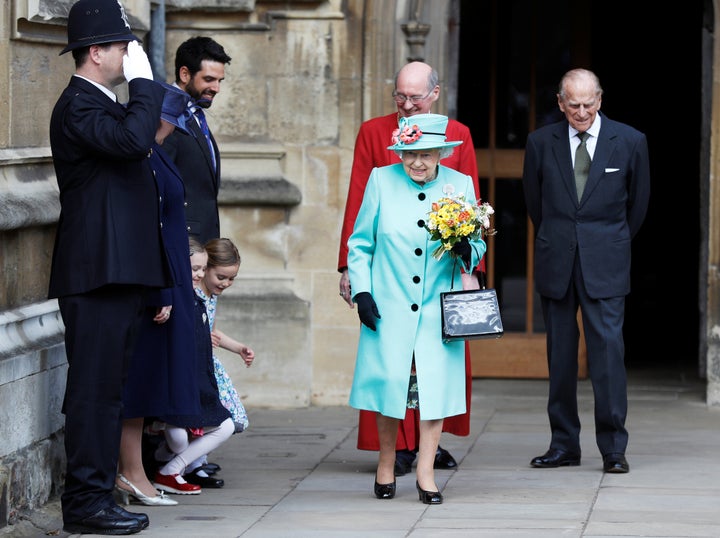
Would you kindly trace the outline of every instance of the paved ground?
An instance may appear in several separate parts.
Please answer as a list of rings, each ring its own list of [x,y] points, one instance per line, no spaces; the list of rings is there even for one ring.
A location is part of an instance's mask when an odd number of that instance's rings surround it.
[[[376,453],[356,450],[357,412],[346,407],[314,408],[295,410],[250,409],[250,430],[234,436],[210,458],[222,466],[221,476],[227,483],[223,490],[205,490],[200,496],[175,496],[181,503],[174,507],[131,507],[150,515],[151,526],[137,536],[146,537],[340,538],[380,536],[384,538],[515,537],[521,538],[682,537],[720,537],[720,410],[707,408],[704,402],[704,383],[675,374],[631,372],[628,458],[632,471],[626,475],[604,475],[602,462],[594,442],[590,382],[580,383],[583,458],[581,467],[553,469],[530,469],[529,459],[545,451],[549,441],[545,404],[546,380],[479,380],[474,381],[471,436],[463,438],[444,434],[441,444],[459,460],[459,469],[437,472],[438,483],[446,497],[443,506],[426,506],[418,501],[413,474],[398,478],[398,493],[394,500],[376,500],[372,493]],[[70,536],[62,531],[57,501],[17,525],[0,530],[0,536]]]

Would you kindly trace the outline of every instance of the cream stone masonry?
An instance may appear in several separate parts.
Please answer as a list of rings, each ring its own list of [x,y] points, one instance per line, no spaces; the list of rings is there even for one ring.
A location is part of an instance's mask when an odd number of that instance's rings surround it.
[[[243,262],[236,283],[218,302],[218,327],[256,350],[256,362],[248,369],[237,356],[218,351],[248,408],[252,429],[253,410],[262,407],[302,407],[314,405],[346,405],[353,373],[359,326],[357,312],[338,297],[337,253],[357,131],[364,120],[396,110],[391,95],[394,73],[413,55],[420,54],[443,75],[441,97],[432,111],[453,115],[459,50],[452,39],[459,8],[458,0],[122,0],[134,32],[161,49],[157,63],[164,65],[168,81],[173,79],[176,46],[193,35],[210,35],[223,45],[232,58],[218,96],[206,115],[222,155],[222,186],[219,197],[222,234],[237,243]],[[0,527],[6,525],[10,513],[42,503],[61,485],[62,401],[66,365],[57,304],[45,299],[59,204],[49,147],[49,117],[55,102],[74,70],[71,56],[57,56],[66,42],[65,18],[74,0],[9,0],[0,4],[0,199],[0,421]],[[714,33],[720,24],[717,2],[707,2],[706,63],[708,127],[703,158],[708,161],[707,242],[708,258],[702,270],[707,301],[701,330],[707,362],[707,405],[720,407],[720,284],[717,269],[720,265],[720,196],[717,184],[720,173],[720,77],[720,47]],[[402,27],[413,20],[429,27],[423,43],[408,40]],[[28,478],[15,488],[12,476]],[[117,89],[121,100],[127,96],[123,85]]]
[[[68,12],[76,0],[6,0],[6,8],[11,8],[10,24],[13,38],[33,42],[58,44],[64,46],[67,42],[65,26]],[[150,19],[151,3],[146,0],[123,0],[122,4],[132,28],[142,34],[150,28]]]
[[[59,215],[60,207],[58,196],[58,188],[54,178],[50,147],[42,148],[20,148],[0,149],[0,230],[11,230],[41,224],[55,223]]]

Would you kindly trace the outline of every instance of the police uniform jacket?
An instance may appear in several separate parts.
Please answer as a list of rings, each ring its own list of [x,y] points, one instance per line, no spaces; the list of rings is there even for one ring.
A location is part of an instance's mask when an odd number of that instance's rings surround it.
[[[147,155],[153,143],[165,90],[154,81],[138,78],[129,83],[130,108],[115,102],[94,85],[79,77],[73,76],[57,102],[51,117],[50,134],[53,160],[58,183],[61,208],[54,249],[49,289],[49,298],[83,293],[111,284],[118,284],[166,287],[172,284],[161,242],[157,190]],[[109,116],[118,121],[102,121]]]

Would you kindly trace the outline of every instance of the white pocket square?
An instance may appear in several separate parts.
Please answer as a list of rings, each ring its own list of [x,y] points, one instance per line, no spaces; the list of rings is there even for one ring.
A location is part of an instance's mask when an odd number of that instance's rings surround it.
[[[616,172],[620,170],[619,168],[605,168],[605,173],[609,173]]]

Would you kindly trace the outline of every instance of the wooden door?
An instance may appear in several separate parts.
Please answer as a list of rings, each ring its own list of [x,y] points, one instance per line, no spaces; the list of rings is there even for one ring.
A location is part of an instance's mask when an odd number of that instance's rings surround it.
[[[500,233],[489,238],[486,265],[488,286],[497,288],[506,332],[501,339],[472,341],[471,346],[473,377],[493,377],[544,378],[548,377],[545,346],[546,342],[538,295],[534,292],[533,279],[533,227],[523,207],[517,207],[515,202],[509,212],[513,220],[524,223],[526,231],[524,240],[500,249],[499,244],[503,239]],[[520,196],[523,154],[523,150],[502,150],[478,149],[476,152],[483,197],[498,209],[498,216],[507,212],[500,209],[504,198],[512,197],[516,200]],[[587,374],[585,343],[582,331],[579,347],[579,377],[585,378]],[[519,248],[525,251],[525,262],[517,272],[506,257],[522,257]],[[501,225],[496,221],[495,225],[498,229]],[[510,268],[504,270],[497,266]]]
[[[521,180],[525,141],[528,133],[538,126],[560,119],[556,98],[557,85],[563,73],[587,51],[588,34],[572,35],[573,19],[584,14],[578,3],[558,2],[557,9],[541,9],[538,0],[514,0],[510,2],[495,0],[461,0],[457,118],[471,128],[477,158],[482,198],[496,208],[494,226],[499,232],[488,240],[486,263],[488,285],[497,289],[505,331],[502,339],[471,341],[472,369],[474,377],[504,377],[543,378],[548,376],[545,345],[546,340],[539,298],[533,287],[533,229],[526,212]],[[579,377],[587,377],[585,346],[581,335],[579,361]],[[543,39],[538,39],[537,29],[541,29]]]

